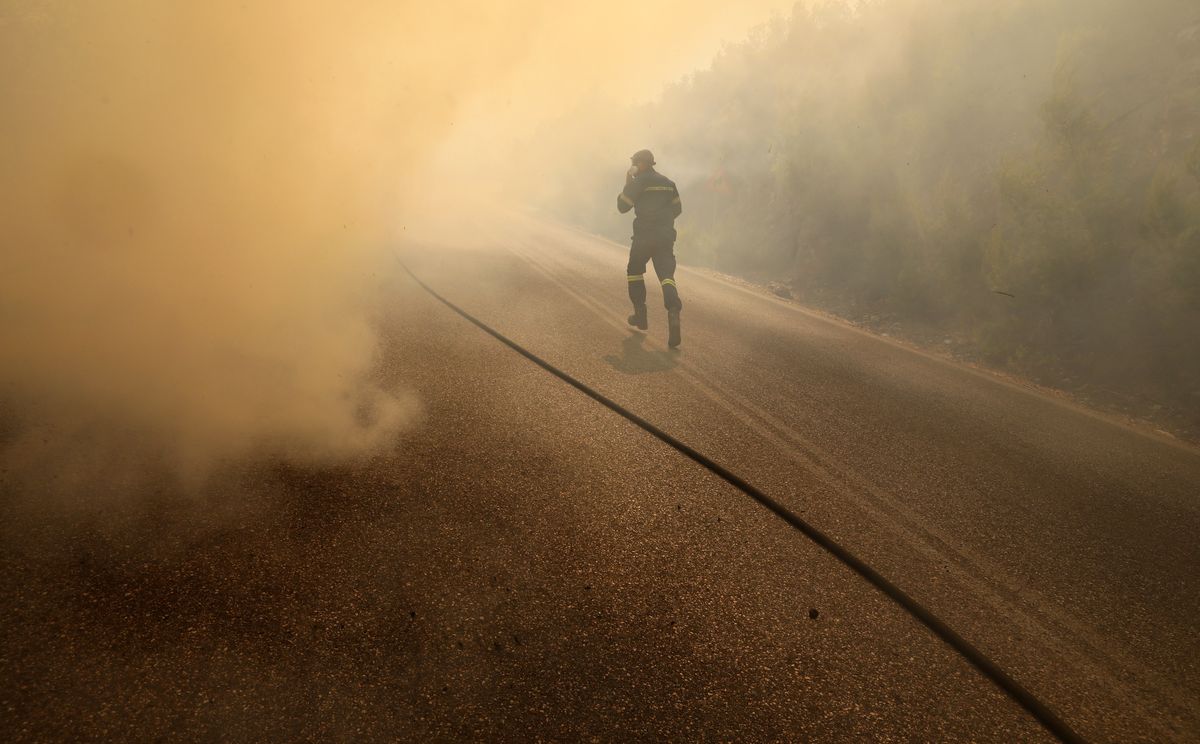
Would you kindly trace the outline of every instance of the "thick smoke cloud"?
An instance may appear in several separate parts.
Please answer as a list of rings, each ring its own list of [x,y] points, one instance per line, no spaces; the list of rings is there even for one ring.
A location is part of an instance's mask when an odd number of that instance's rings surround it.
[[[406,196],[434,188],[428,157],[450,133],[472,129],[463,116],[480,116],[504,94],[506,126],[523,130],[579,91],[636,79],[640,97],[680,72],[679,61],[710,45],[740,17],[746,26],[772,2],[733,11],[716,3],[659,6],[609,4],[602,13],[553,3],[266,3],[245,2],[165,3],[134,0],[94,3],[10,0],[0,7],[0,321],[0,442],[9,478],[53,470],[77,474],[71,488],[100,473],[137,474],[150,460],[195,477],[218,463],[258,453],[324,463],[387,444],[420,407],[401,391],[380,389],[370,382],[377,341],[370,324],[373,281],[390,259],[384,249],[399,227]],[[662,33],[656,55],[631,54],[630,33]]]

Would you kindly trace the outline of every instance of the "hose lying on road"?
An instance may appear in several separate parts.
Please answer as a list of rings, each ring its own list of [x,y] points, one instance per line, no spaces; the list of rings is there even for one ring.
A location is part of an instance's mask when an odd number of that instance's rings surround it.
[[[549,373],[631,422],[752,498],[819,546],[886,595],[956,651],[1029,713],[1060,741],[1073,743],[1085,741],[1066,722],[977,648],[892,582],[847,549],[744,479],[695,449],[524,348],[451,302],[427,285],[396,255],[397,262],[419,286],[437,300],[477,327]]]

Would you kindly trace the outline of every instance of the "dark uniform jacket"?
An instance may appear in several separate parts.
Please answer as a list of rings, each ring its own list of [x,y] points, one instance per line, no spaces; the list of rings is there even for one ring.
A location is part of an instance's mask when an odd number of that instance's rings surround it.
[[[674,220],[682,211],[680,195],[675,184],[670,179],[654,170],[650,169],[627,182],[617,201],[618,210],[625,214],[631,209],[635,209],[635,218],[633,222],[633,242],[641,244],[673,244],[676,238]]]

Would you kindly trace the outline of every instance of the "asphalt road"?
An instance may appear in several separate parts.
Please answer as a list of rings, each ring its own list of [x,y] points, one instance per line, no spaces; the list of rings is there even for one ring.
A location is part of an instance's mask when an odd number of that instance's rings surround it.
[[[1049,741],[1027,712],[896,605],[746,496],[498,343],[420,290],[400,268],[380,278],[381,384],[419,397],[424,411],[389,451],[337,468],[242,462],[189,499],[162,490],[131,495],[104,517],[29,509],[30,487],[8,487],[1,515],[0,727],[6,740],[574,740]],[[396,251],[424,281],[514,340],[731,468],[867,560],[975,644],[1092,741],[1200,741],[1200,542],[1200,453],[994,377],[901,347],[708,273],[681,269],[685,343],[678,353],[665,350],[665,317],[651,284],[651,331],[644,335],[627,329],[623,247],[550,225],[515,217],[405,239]]]

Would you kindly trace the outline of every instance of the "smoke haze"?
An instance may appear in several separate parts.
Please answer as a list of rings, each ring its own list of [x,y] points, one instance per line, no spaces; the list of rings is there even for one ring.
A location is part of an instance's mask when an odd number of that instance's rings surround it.
[[[653,102],[620,108],[587,104],[536,133],[527,149],[548,156],[576,178],[571,189],[533,181],[528,198],[561,219],[620,241],[628,238],[627,222],[592,194],[613,187],[612,153],[651,141],[664,171],[680,185],[685,206],[677,249],[681,261],[784,286],[802,301],[887,332],[1072,392],[1092,404],[1149,418],[1185,436],[1200,437],[1200,351],[1194,342],[1200,311],[1200,5],[1184,0],[1156,0],[1137,4],[1116,0],[877,0],[799,3],[791,14],[774,19]]]
[[[196,477],[217,463],[258,451],[312,462],[345,458],[386,443],[420,408],[401,391],[379,389],[370,382],[376,341],[370,322],[377,273],[393,269],[385,249],[402,222],[406,198],[442,189],[429,157],[452,132],[489,132],[464,117],[489,115],[507,131],[522,131],[595,87],[645,98],[724,38],[735,38],[777,3],[750,4],[735,11],[719,3],[664,4],[649,12],[638,3],[607,4],[603,10],[541,2],[408,4],[297,2],[286,6],[226,1],[180,5],[126,0],[102,4],[9,0],[0,10],[1,136],[0,141],[0,378],[6,467],[12,472],[135,473],[151,460]],[[666,39],[659,50],[630,53],[639,28]],[[462,146],[458,136],[460,159],[483,148]],[[470,182],[455,177],[452,188],[462,191]]]

